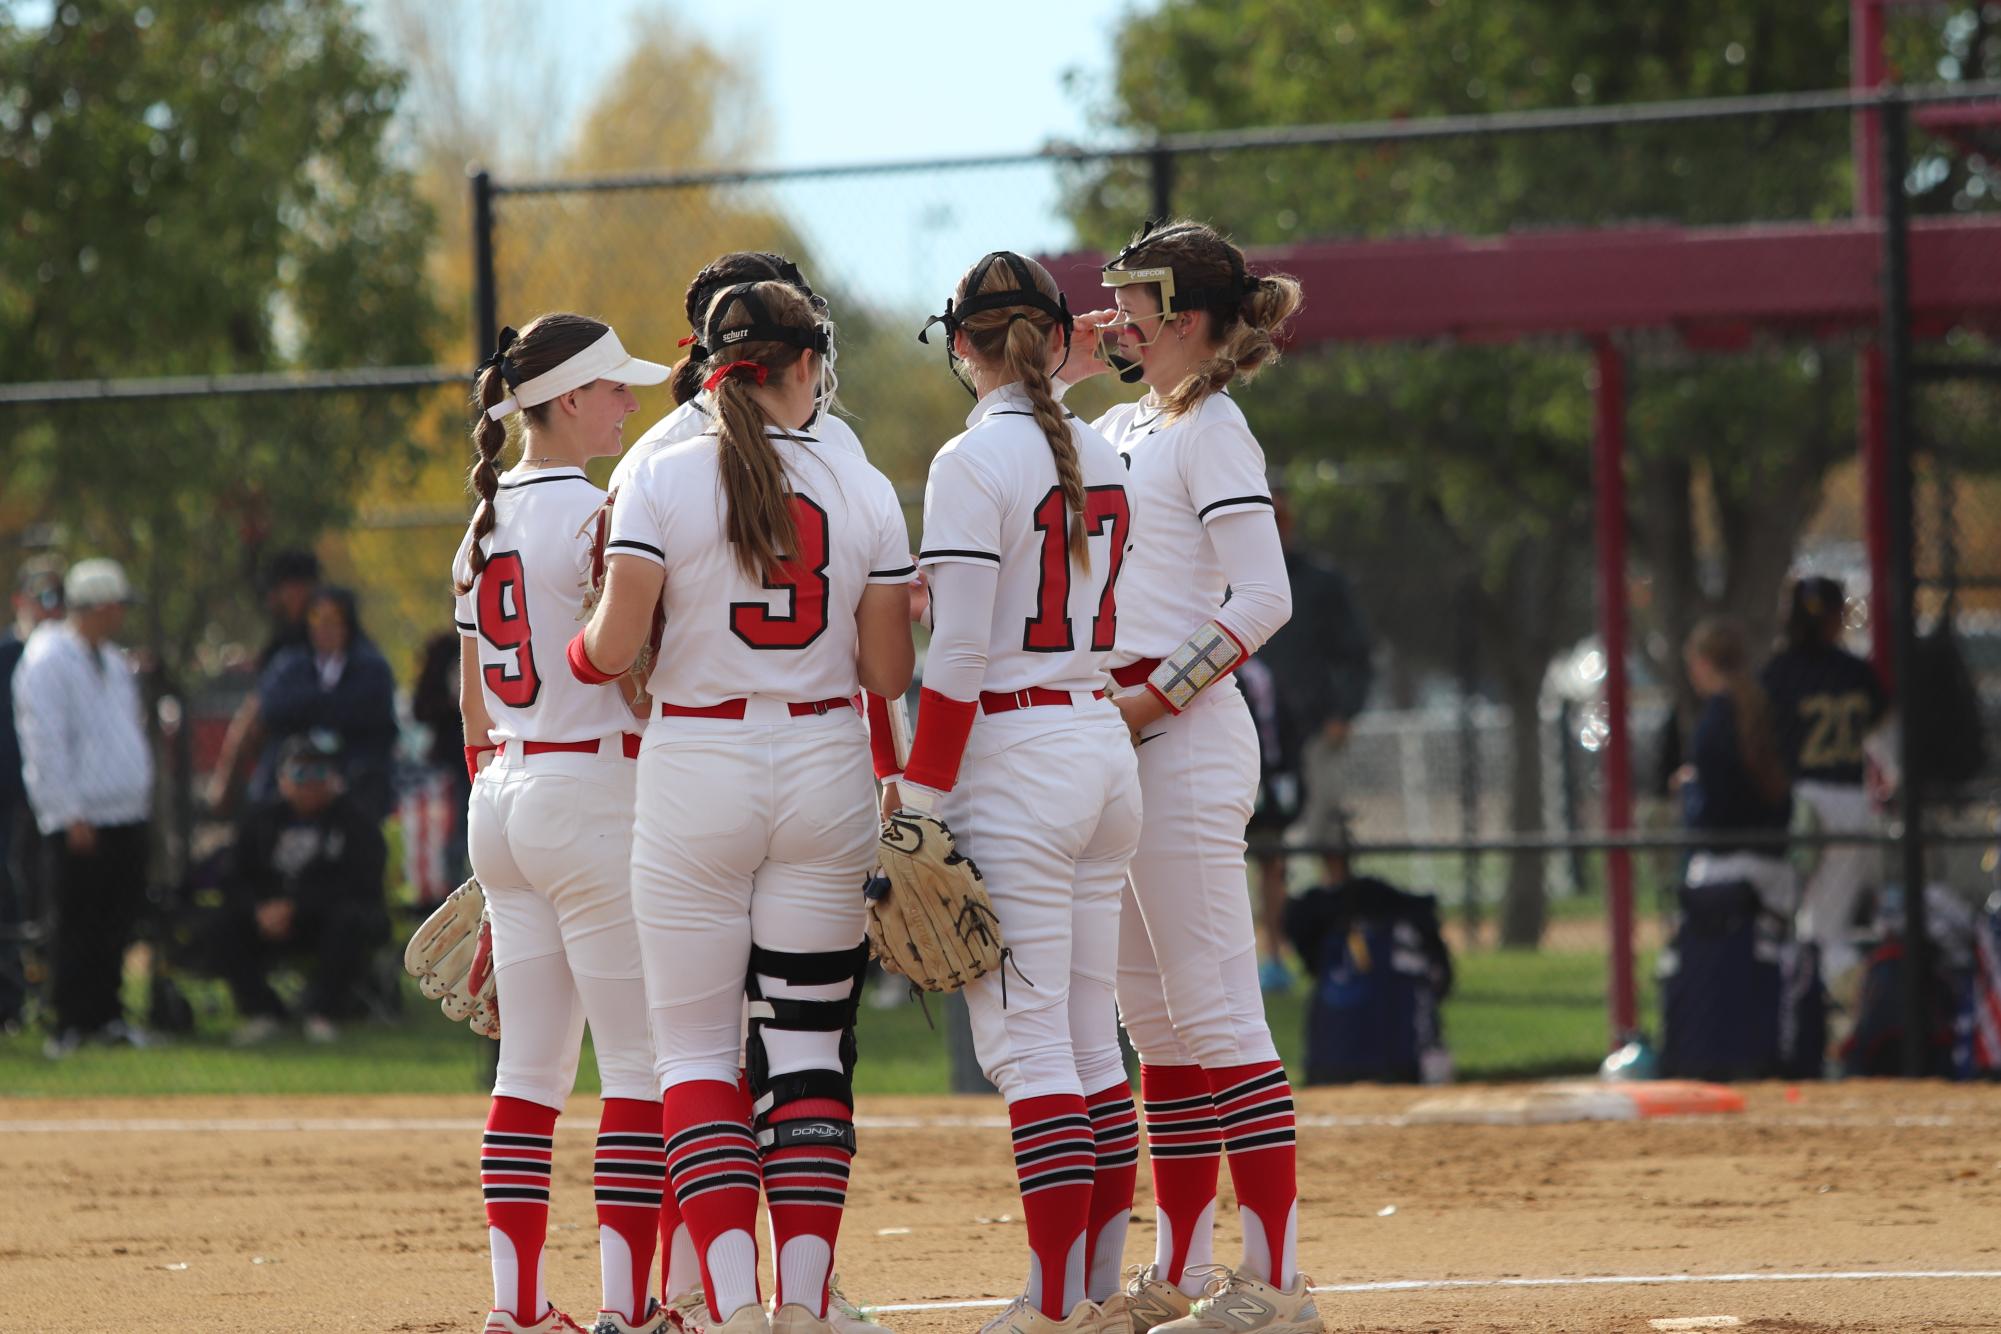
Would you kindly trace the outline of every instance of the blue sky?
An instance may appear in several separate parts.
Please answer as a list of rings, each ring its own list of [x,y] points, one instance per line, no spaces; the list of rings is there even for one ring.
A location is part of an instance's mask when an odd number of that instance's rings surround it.
[[[619,65],[626,37],[647,14],[664,13],[728,53],[755,82],[768,135],[759,166],[794,166],[1029,152],[1047,143],[1093,139],[1091,112],[1106,102],[1114,35],[1122,17],[1156,0],[1015,0],[1000,8],[909,0],[850,0],[842,5],[773,0],[757,5],[692,4],[685,0],[572,0],[539,40],[559,42],[565,84],[592,91]],[[811,182],[778,190],[777,197],[804,234],[814,266],[834,277],[863,278],[877,299],[927,308],[939,303],[966,264],[989,249],[1048,250],[1071,239],[1058,214],[1056,171],[1041,165],[979,173]],[[481,60],[499,64],[488,33],[469,34],[458,59],[475,62],[468,83],[482,87]],[[587,91],[562,108],[573,116],[594,98]],[[519,89],[508,92],[512,115],[522,111]],[[363,0],[378,15],[386,0]],[[531,0],[554,11],[560,0]]]

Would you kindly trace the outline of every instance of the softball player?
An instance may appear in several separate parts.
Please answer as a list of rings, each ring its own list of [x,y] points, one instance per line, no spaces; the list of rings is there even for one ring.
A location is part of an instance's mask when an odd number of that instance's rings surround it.
[[[784,281],[730,286],[715,296],[703,328],[713,429],[644,459],[613,507],[607,595],[569,650],[572,670],[581,680],[605,682],[632,663],[660,606],[671,631],[648,682],[654,710],[640,754],[631,877],[664,1112],[668,1175],[700,1264],[708,1318],[729,1334],[827,1334],[830,1270],[853,1153],[852,1028],[866,953],[861,885],[872,863],[877,824],[869,738],[852,702],[861,687],[894,697],[907,687],[913,659],[904,582],[912,575],[905,528],[891,483],[854,453],[827,449],[803,426],[814,414],[829,336],[806,297]],[[758,1293],[754,1230],[761,1178],[770,1210],[779,1306],[768,1321]],[[749,995],[748,1094],[738,1083],[739,1032]]]
[[[1301,302],[1298,284],[1288,276],[1251,276],[1240,251],[1207,225],[1182,222],[1146,230],[1103,271],[1118,308],[1080,319],[1087,340],[1127,379],[1150,386],[1144,399],[1112,409],[1095,424],[1123,454],[1139,524],[1123,578],[1113,677],[1125,691],[1116,700],[1137,746],[1147,817],[1119,924],[1119,1012],[1139,1054],[1158,1220],[1155,1262],[1125,1292],[1134,1334],[1161,1326],[1180,1334],[1318,1331],[1322,1323],[1294,1259],[1297,1226],[1293,1112],[1289,1086],[1266,1025],[1246,886],[1244,833],[1260,778],[1256,728],[1230,673],[1289,618],[1291,596],[1260,447],[1226,388],[1275,356],[1275,335]],[[1244,1256],[1234,1271],[1210,1264],[1218,1156],[1227,1156],[1244,1226]],[[1191,1316],[1191,1299],[1206,1289],[1218,1299]],[[1074,374],[1083,379],[1105,364],[1086,355]]]
[[[565,670],[561,647],[585,613],[602,492],[584,476],[585,461],[619,451],[623,420],[638,406],[627,385],[660,383],[668,368],[629,357],[610,327],[579,315],[550,314],[503,336],[478,381],[477,459],[471,475],[480,507],[454,561],[467,763],[476,777],[469,808],[469,854],[489,907],[503,1036],[480,1162],[496,1292],[487,1334],[550,1334],[579,1327],[546,1301],[542,1275],[554,1125],[573,1083],[583,1025],[589,1020],[604,1090],[595,1177],[603,1301],[595,1334],[660,1334],[667,1317],[648,1298],[664,1170],[658,1093],[651,1076],[643,984],[627,879],[638,724],[620,689],[578,685]],[[522,458],[503,476],[495,471],[510,415],[521,417]]]
[[[831,337],[808,427],[819,449],[864,457],[861,443],[847,423],[830,411],[835,387],[831,327],[825,301],[815,294],[793,262],[771,252],[730,252],[715,259],[696,274],[685,291],[685,313],[691,330],[701,330],[714,295],[735,284],[774,280],[787,283],[804,295]],[[669,383],[678,407],[647,430],[622,456],[610,477],[609,492],[614,499],[646,459],[659,451],[711,431],[713,395],[702,387],[707,351],[692,333],[682,344],[690,350],[674,371]],[[692,1317],[704,1304],[699,1266],[692,1241],[671,1194],[664,1197],[661,1217],[662,1301],[679,1316]],[[837,1334],[887,1334],[832,1281],[829,1286],[829,1317]],[[871,719],[881,716],[882,703],[871,700]]]
[[[608,490],[615,496],[646,458],[661,449],[712,430],[711,395],[701,387],[708,351],[693,333],[684,342],[689,354],[676,366],[670,384],[677,406],[633,443],[613,470]],[[822,322],[831,325],[826,304],[812,289],[793,262],[771,252],[730,252],[709,263],[692,278],[685,292],[685,313],[691,330],[701,330],[713,296],[728,286],[771,280],[786,282],[805,296]],[[807,425],[823,449],[863,455],[861,443],[851,428],[830,410],[837,385],[831,341],[816,397],[815,414]]]
[[[964,362],[976,401],[965,432],[942,447],[929,470],[919,560],[931,580],[933,629],[912,752],[897,789],[903,806],[939,813],[984,875],[1016,977],[988,976],[966,988],[977,1054],[1007,1102],[1031,1255],[1025,1293],[985,1327],[996,1334],[1038,1334],[1102,1327],[1105,1315],[1086,1295],[1086,1273],[1110,1272],[1114,1289],[1137,1155],[1137,1125],[1117,1042],[1113,984],[1119,891],[1141,830],[1136,760],[1101,686],[1118,629],[1115,595],[1132,528],[1124,469],[1111,445],[1055,402],[1050,376],[1068,353],[1073,322],[1052,278],[1038,263],[998,251],[968,269],[942,317],[955,367]],[[1102,1220],[1101,1198],[1123,1192],[1116,1228]]]

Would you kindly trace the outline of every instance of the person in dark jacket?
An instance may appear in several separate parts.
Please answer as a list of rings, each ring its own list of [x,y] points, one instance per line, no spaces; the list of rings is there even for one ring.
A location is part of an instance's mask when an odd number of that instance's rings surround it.
[[[285,1006],[268,981],[271,970],[283,960],[302,962],[309,978],[302,1005],[307,1038],[325,1042],[336,1035],[335,1021],[359,1012],[371,955],[389,934],[384,895],[386,847],[378,817],[358,804],[344,788],[340,741],[324,732],[297,735],[283,743],[276,776],[278,798],[250,806],[239,822],[223,880],[224,906],[218,926],[217,970],[227,979],[244,1023],[236,1039],[245,1044],[274,1036],[285,1020]]]
[[[311,550],[290,548],[273,553],[261,574],[266,609],[270,619],[271,631],[255,660],[255,671],[261,676],[286,649],[307,647],[310,642],[306,626],[306,610],[320,582],[320,565]],[[246,757],[259,755],[264,735],[260,697],[254,686],[242,700],[227,729],[205,792],[207,800],[214,811],[226,812],[231,808]]]
[[[1331,844],[1344,834],[1346,818],[1338,799],[1336,762],[1373,683],[1370,635],[1347,577],[1323,559],[1298,547],[1288,497],[1282,487],[1273,486],[1273,503],[1288,573],[1294,615],[1260,649],[1255,659],[1269,671],[1277,696],[1272,712],[1284,734],[1268,738],[1260,728],[1267,772],[1298,775],[1298,792],[1292,809],[1298,833],[1309,843]],[[1284,961],[1285,935],[1281,927],[1287,894],[1284,860],[1273,858],[1261,862],[1260,907],[1266,957],[1259,974],[1265,990],[1282,990],[1290,984]]]
[[[1871,664],[1843,649],[1845,593],[1838,580],[1808,575],[1792,584],[1783,644],[1759,676],[1771,701],[1780,753],[1794,779],[1797,795],[1813,811],[1818,828],[1828,832],[1874,832],[1879,824],[1865,786],[1864,740],[1886,717],[1890,702]],[[1806,884],[1798,922],[1798,935],[1819,945],[1824,977],[1838,978],[1860,961],[1854,919],[1865,891],[1879,880],[1880,856],[1874,848],[1858,845],[1823,847]]]
[[[1688,863],[1687,884],[1695,886],[1741,881],[1755,887],[1768,910],[1789,919],[1797,906],[1797,879],[1781,847],[1761,844],[1745,835],[1784,834],[1791,818],[1791,784],[1779,747],[1769,698],[1749,668],[1748,639],[1740,625],[1726,617],[1700,621],[1685,644],[1684,661],[1690,681],[1702,702],[1689,743],[1689,760],[1675,776],[1683,801],[1685,827],[1706,837]]]
[[[383,655],[360,628],[353,592],[336,586],[317,589],[307,607],[308,644],[281,650],[259,680],[260,716],[269,740],[252,787],[252,798],[267,800],[273,792],[278,751],[287,738],[317,730],[332,732],[342,743],[345,788],[359,807],[379,820],[390,812],[393,753],[398,734],[392,671]]]
[[[450,630],[434,636],[426,643],[411,697],[411,712],[415,721],[430,730],[425,764],[446,794],[450,822],[444,849],[444,872],[447,885],[457,885],[468,876],[467,814],[472,784],[463,757],[463,725],[459,697],[461,681],[461,646],[459,633]]]

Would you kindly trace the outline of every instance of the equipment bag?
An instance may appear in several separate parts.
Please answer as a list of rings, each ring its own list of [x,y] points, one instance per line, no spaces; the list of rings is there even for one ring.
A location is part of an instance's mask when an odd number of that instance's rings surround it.
[[[1826,1001],[1814,948],[1788,941],[1787,923],[1764,909],[1755,886],[1739,881],[1681,888],[1679,917],[1672,940],[1659,959],[1663,1035],[1659,1072],[1665,1077],[1730,1081],[1781,1077],[1818,1078],[1826,1039]]]
[[[1452,963],[1439,931],[1436,901],[1432,896],[1406,893],[1374,879],[1356,878],[1340,886],[1313,889],[1287,906],[1287,931],[1315,978],[1306,1016],[1307,1083],[1418,1083],[1444,1056],[1440,1004],[1452,985]]]

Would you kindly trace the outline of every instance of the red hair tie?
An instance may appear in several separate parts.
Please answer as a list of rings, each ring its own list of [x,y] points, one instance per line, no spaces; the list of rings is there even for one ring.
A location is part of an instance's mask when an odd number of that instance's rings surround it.
[[[712,392],[726,379],[739,370],[747,370],[758,386],[764,386],[768,376],[768,368],[763,364],[750,361],[736,361],[727,364],[714,371],[704,382],[704,390]]]
[[[687,347],[696,342],[696,335],[692,333],[678,340],[677,347]]]

